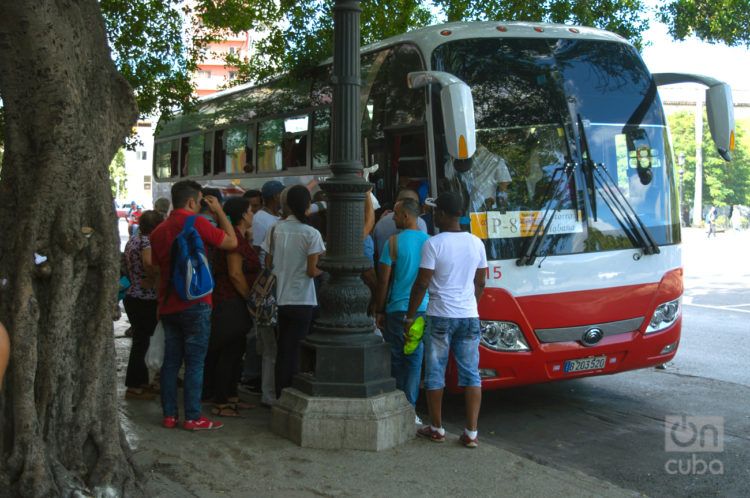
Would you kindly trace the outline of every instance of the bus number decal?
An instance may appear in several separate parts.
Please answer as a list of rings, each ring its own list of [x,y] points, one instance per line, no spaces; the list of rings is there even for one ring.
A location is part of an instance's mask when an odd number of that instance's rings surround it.
[[[501,266],[497,265],[489,265],[486,269],[486,278],[492,280],[498,280],[502,278]]]

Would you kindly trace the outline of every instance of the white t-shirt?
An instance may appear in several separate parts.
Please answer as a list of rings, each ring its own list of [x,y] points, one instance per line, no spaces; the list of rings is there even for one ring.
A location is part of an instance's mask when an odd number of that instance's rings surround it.
[[[253,216],[252,237],[252,245],[260,247],[265,239],[270,229],[280,218],[271,214],[264,210],[260,210]],[[262,248],[259,252],[259,256],[261,267],[265,269],[265,252]]]
[[[486,147],[479,145],[473,158],[472,171],[475,177],[474,187],[478,192],[482,202],[488,198],[494,199],[497,186],[502,183],[510,183],[512,179],[507,164],[503,158],[489,151]]]
[[[300,222],[293,216],[289,216],[284,220],[277,222],[274,229],[269,231],[261,246],[263,252],[270,252],[271,242],[270,238],[272,232],[274,237],[273,250],[273,272],[276,277],[276,297],[278,306],[293,305],[317,305],[314,280],[307,275],[307,256],[325,252],[325,246],[320,233],[314,228]]]
[[[435,270],[428,288],[430,297],[427,311],[427,315],[450,318],[473,318],[479,316],[475,295],[474,280],[476,270],[488,267],[484,245],[479,238],[468,232],[443,232],[425,241],[422,250],[420,268]]]
[[[268,231],[280,218],[271,214],[266,211],[261,209],[256,213],[254,214],[252,231],[253,239],[253,245],[260,246],[265,239]]]

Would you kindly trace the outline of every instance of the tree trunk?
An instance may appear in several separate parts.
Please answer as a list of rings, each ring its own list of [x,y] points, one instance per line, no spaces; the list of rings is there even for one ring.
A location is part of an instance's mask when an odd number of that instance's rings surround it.
[[[10,331],[12,351],[7,383],[0,397],[0,493],[16,496],[131,495],[140,493],[119,421],[112,319],[119,273],[119,241],[108,177],[108,165],[138,115],[131,90],[111,60],[97,0],[1,0],[0,5],[0,93],[5,111],[5,153],[0,180],[0,319]],[[35,264],[35,253],[48,257],[45,264]]]

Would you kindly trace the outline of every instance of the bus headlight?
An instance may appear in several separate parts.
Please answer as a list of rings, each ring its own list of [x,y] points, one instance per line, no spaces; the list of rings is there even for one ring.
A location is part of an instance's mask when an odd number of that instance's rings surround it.
[[[490,349],[498,351],[528,351],[529,347],[518,325],[512,322],[498,321],[480,321],[480,327],[481,331],[480,340],[481,344]]]
[[[672,325],[676,320],[680,314],[681,308],[681,299],[678,299],[661,304],[657,306],[646,330],[645,334],[653,333],[664,329]]]

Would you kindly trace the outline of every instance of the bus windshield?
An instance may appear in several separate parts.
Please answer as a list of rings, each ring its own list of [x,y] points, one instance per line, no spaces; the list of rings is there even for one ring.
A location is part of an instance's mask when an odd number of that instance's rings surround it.
[[[545,212],[555,214],[540,247],[539,255],[556,255],[636,247],[614,205],[604,196],[605,188],[582,172],[582,140],[586,140],[591,161],[598,164],[622,193],[659,245],[679,243],[679,219],[676,190],[664,117],[653,80],[632,46],[622,43],[589,40],[485,38],[453,41],[439,46],[432,54],[432,69],[452,73],[471,86],[475,108],[477,148],[470,171],[457,171],[445,150],[440,127],[436,125],[438,191],[453,190],[464,196],[466,211],[462,224],[485,241],[489,259],[516,259],[528,237],[532,237]],[[565,165],[578,164],[571,176],[564,174]],[[432,99],[436,108],[440,99]]]

